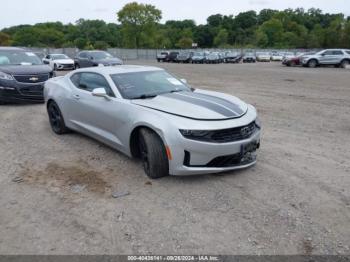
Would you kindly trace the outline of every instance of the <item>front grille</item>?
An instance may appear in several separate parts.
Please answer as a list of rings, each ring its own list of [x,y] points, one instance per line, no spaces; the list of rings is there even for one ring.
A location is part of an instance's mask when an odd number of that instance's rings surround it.
[[[31,96],[43,96],[43,86],[41,85],[32,85],[34,86],[29,86],[20,88],[19,90],[21,94]]]
[[[252,123],[246,126],[235,128],[214,131],[211,137],[212,141],[221,143],[238,141],[246,139],[250,137],[256,132],[257,128],[257,127],[254,121]]]
[[[198,135],[190,134],[192,133],[186,134],[182,134],[188,139],[195,140],[199,141],[215,143],[223,143],[234,142],[250,138],[259,128],[254,121],[248,125],[234,128],[218,130],[204,131],[202,131],[202,134]]]
[[[41,83],[47,81],[49,78],[49,74],[37,74],[35,75],[14,75],[14,77],[17,82],[26,83],[32,83],[30,84]]]
[[[189,167],[198,167],[217,168],[221,168],[236,167],[246,165],[256,161],[256,154],[252,153],[249,153],[244,155],[240,152],[235,154],[216,157],[206,164],[204,165],[191,165],[190,163],[191,159],[191,155],[189,151],[185,151],[184,162],[183,160],[183,165]]]
[[[214,167],[212,168],[219,167],[229,167],[239,165],[241,162],[242,157],[241,153],[237,153],[237,154],[225,156],[221,156],[214,159],[209,162],[206,166],[207,167]]]

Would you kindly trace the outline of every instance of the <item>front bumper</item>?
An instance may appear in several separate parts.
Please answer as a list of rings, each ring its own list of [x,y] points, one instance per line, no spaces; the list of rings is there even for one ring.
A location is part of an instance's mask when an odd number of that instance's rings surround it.
[[[9,81],[5,83],[0,81],[0,101],[7,103],[44,103],[43,88],[44,87],[43,83],[33,84],[29,84],[31,85],[21,83],[14,81]]]
[[[243,58],[243,62],[254,62],[257,60],[255,58],[249,57],[247,58]]]
[[[74,62],[73,64],[57,64],[57,70],[74,70],[75,68]]]
[[[239,63],[241,59],[239,58],[227,58],[225,59],[226,63]]]
[[[207,174],[224,172],[234,170],[243,169],[251,166],[256,163],[256,151],[250,159],[242,158],[244,156],[239,157],[242,151],[242,147],[255,141],[260,147],[260,129],[258,129],[252,136],[247,139],[228,143],[211,143],[186,139],[187,138],[182,137],[178,144],[170,146],[173,158],[169,163],[170,168],[169,173],[172,175],[188,175]],[[234,160],[230,162],[230,157]],[[226,164],[219,164],[224,163]]]

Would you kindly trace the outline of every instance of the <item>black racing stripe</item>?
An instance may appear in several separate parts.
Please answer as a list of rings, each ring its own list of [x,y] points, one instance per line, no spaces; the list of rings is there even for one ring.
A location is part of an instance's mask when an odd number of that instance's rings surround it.
[[[184,92],[180,93],[171,93],[161,95],[164,96],[168,97],[172,99],[175,99],[183,101],[200,106],[209,109],[226,117],[234,117],[238,116],[234,112],[229,110],[224,107],[214,103],[209,102],[204,100],[198,99],[195,98],[190,96],[182,95]]]
[[[183,92],[185,93],[180,93],[182,94],[199,98],[202,98],[222,105],[232,110],[238,114],[239,115],[243,114],[244,112],[240,107],[232,102],[222,98],[213,96],[211,95],[204,94],[193,92],[195,93],[187,92]]]

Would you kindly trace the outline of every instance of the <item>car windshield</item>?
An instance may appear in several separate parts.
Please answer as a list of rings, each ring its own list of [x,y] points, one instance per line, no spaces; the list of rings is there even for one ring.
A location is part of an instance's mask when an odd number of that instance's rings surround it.
[[[52,59],[55,60],[64,59],[68,59],[70,58],[66,55],[62,54],[54,54],[56,55],[51,55]]]
[[[246,53],[245,56],[254,56],[254,54],[250,52],[251,53]]]
[[[110,58],[114,57],[112,55],[106,52],[101,51],[99,52],[91,52],[90,55],[94,60],[98,60],[103,59]]]
[[[137,72],[130,73],[116,74],[111,75],[111,77],[124,99],[140,99],[159,95],[160,94],[183,91],[190,91],[189,87],[179,80],[170,74],[162,70],[157,71]]]
[[[194,56],[204,56],[204,53],[202,52],[196,52],[195,51]]]
[[[0,66],[3,65],[37,65],[42,64],[41,60],[33,53],[20,50],[11,50],[3,51],[5,50],[0,50]]]
[[[269,56],[270,54],[266,52],[259,52],[258,55],[263,56]]]

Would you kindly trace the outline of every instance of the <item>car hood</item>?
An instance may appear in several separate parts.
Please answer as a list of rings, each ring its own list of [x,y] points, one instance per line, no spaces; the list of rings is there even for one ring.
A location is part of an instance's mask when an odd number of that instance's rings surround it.
[[[132,100],[132,103],[141,106],[149,108],[170,114],[192,119],[201,120],[224,120],[228,119],[239,118],[247,112],[248,108],[247,104],[236,97],[215,92],[201,90],[197,90],[193,92],[187,91],[163,94],[151,99],[143,99]]]
[[[1,66],[0,67],[0,71],[1,71],[8,74],[17,75],[27,75],[46,74],[52,72],[52,68],[47,65],[3,65]]]
[[[58,59],[53,61],[56,63],[67,64],[72,64],[75,62],[71,59]]]
[[[121,64],[123,63],[122,60],[121,60],[117,58],[109,58],[105,59],[99,59],[93,60],[94,62],[104,64]]]

